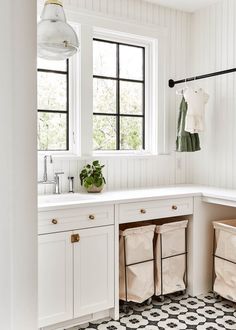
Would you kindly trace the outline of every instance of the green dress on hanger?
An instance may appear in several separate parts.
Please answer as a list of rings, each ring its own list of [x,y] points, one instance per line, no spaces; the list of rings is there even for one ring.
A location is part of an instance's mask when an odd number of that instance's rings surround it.
[[[179,116],[178,121],[177,134],[176,147],[176,151],[181,152],[193,152],[201,150],[200,146],[200,142],[198,133],[191,134],[191,133],[185,131],[185,122],[187,111],[187,103],[183,96],[180,106]]]

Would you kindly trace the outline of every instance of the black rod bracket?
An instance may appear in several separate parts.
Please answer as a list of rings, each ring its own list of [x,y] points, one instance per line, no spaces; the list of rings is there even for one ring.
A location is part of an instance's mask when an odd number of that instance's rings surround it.
[[[169,84],[168,84],[170,88],[172,88],[177,84],[193,81],[197,80],[204,79],[216,76],[227,74],[231,73],[236,72],[236,68],[232,68],[227,70],[219,71],[211,73],[198,76],[187,78],[175,81],[172,79],[169,80]]]

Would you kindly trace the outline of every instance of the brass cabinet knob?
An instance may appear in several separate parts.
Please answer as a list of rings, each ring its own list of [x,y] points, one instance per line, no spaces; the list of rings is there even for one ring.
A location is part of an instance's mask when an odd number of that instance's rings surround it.
[[[52,224],[56,225],[58,222],[58,220],[57,219],[53,219],[52,222]]]
[[[177,210],[179,208],[175,205],[173,205],[172,208],[173,210]]]
[[[145,209],[141,209],[140,212],[142,214],[146,214],[146,210]]]
[[[92,220],[96,219],[95,218],[95,216],[93,215],[89,215],[89,219]]]
[[[80,240],[80,235],[78,234],[72,234],[71,237],[71,243],[78,243]]]

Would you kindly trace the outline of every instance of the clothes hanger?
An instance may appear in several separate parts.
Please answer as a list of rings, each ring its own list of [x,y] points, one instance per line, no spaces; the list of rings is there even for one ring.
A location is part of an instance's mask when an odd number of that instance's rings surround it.
[[[185,91],[188,89],[187,80],[187,78],[185,78],[185,86],[183,88],[176,90],[176,94],[179,95],[183,96]]]
[[[193,89],[195,93],[197,93],[203,89],[197,85],[196,84],[197,76],[195,76],[194,79],[194,84]]]

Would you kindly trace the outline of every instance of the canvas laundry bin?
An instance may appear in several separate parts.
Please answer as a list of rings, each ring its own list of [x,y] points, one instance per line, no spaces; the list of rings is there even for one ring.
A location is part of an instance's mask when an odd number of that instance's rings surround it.
[[[121,300],[129,302],[129,301],[141,303],[148,299],[154,295],[154,260],[153,245],[155,225],[144,225],[137,223],[120,227],[119,250],[119,296]]]
[[[225,298],[234,302],[236,302],[236,219],[232,219],[234,220],[216,221],[213,222],[214,230],[214,270],[215,276],[213,288],[214,292]]]
[[[187,284],[187,232],[188,220],[184,220],[178,221],[170,219],[163,224],[159,224],[159,220],[155,223],[157,224],[155,231],[156,235],[155,252],[155,295],[160,296],[180,291],[185,291]]]

